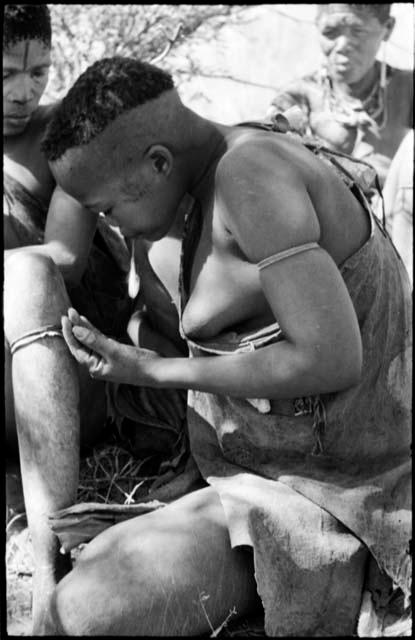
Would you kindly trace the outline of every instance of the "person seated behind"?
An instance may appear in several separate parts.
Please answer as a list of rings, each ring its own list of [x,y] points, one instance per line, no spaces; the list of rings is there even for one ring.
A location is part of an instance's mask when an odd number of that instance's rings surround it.
[[[267,119],[296,105],[301,109],[301,117],[297,117],[302,132],[317,137],[328,147],[366,161],[375,168],[383,186],[392,159],[407,131],[412,127],[413,111],[413,79],[411,70],[401,70],[387,65],[384,59],[377,61],[376,56],[383,43],[388,40],[394,27],[395,20],[390,14],[391,4],[333,4],[317,5],[316,25],[318,30],[324,63],[320,69],[309,75],[295,80],[278,90],[267,112]]]
[[[203,118],[184,105],[168,72],[134,59],[114,57],[90,65],[70,89],[50,123],[42,145],[57,183],[94,216],[100,209],[131,238],[143,237],[156,243],[175,225],[184,227],[179,284],[180,327],[192,357],[154,357],[105,336],[72,307],[61,322],[69,350],[94,378],[115,381],[125,387],[180,388],[188,392],[187,416],[191,450],[207,485],[152,513],[109,527],[86,546],[73,569],[57,586],[52,600],[51,624],[58,633],[73,635],[197,635],[216,629],[233,610],[240,617],[262,603],[267,635],[353,635],[363,594],[368,558],[408,596],[410,565],[407,549],[410,536],[409,490],[411,295],[404,268],[387,236],[374,217],[360,187],[332,163],[330,153],[314,148],[314,153],[293,137],[245,126],[226,126]],[[179,214],[177,206],[186,192],[194,199],[193,209]]]
[[[406,135],[392,161],[384,187],[383,193],[385,206],[387,229],[405,265],[412,287],[413,283],[413,176],[414,154],[414,132],[412,128]]]
[[[178,436],[183,434],[183,418],[169,406],[160,414],[166,394],[153,397],[152,429],[136,395],[124,399],[113,390],[107,407],[106,385],[89,377],[86,371],[78,370],[62,338],[60,318],[70,304],[76,305],[104,331],[125,341],[153,346],[163,352],[171,353],[171,343],[147,326],[141,315],[127,333],[134,302],[128,295],[126,283],[130,257],[124,239],[97,215],[86,214],[81,205],[58,186],[40,149],[40,140],[58,104],[38,105],[46,85],[51,61],[51,21],[47,5],[6,5],[4,15],[3,50],[4,231],[5,264],[4,269],[5,399],[8,478],[8,503],[12,509],[13,479],[20,477],[17,461],[19,457],[27,517],[33,546],[35,566],[33,593],[33,631],[35,635],[44,631],[44,615],[53,586],[70,567],[69,558],[58,553],[59,542],[48,526],[47,513],[74,504],[78,485],[79,443],[91,445],[102,439],[108,414],[123,423],[127,413],[131,424],[141,423],[137,447],[142,445],[145,431],[145,445],[167,458],[176,454]],[[163,292],[152,292],[153,317],[169,306],[160,302]],[[184,398],[178,398],[178,405],[184,405]],[[139,305],[145,294],[141,291]],[[178,335],[179,352],[182,341]]]
[[[79,204],[56,185],[46,160],[40,149],[40,140],[57,104],[40,105],[39,103],[46,86],[51,62],[51,30],[50,15],[47,5],[5,5],[3,44],[3,89],[4,215],[3,219],[5,259],[20,252],[21,248],[29,246],[32,253],[52,258],[60,270],[73,295],[79,297],[76,287],[80,282],[91,290],[97,289],[111,297],[124,299],[126,292],[125,277],[129,259],[127,247],[119,234],[100,221],[96,232],[98,216],[87,225]],[[96,300],[94,314],[104,327],[103,305]],[[100,270],[107,269],[108,283],[101,272],[99,281],[94,282],[94,270],[100,259]],[[107,326],[108,331],[115,331],[114,327]]]

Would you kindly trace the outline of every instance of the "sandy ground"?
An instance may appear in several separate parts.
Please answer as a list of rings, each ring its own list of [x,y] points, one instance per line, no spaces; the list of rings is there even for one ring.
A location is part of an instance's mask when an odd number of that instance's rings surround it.
[[[31,634],[31,605],[32,583],[33,561],[32,551],[28,529],[26,527],[19,531],[17,529],[9,538],[6,543],[6,561],[7,583],[6,587],[7,607],[7,631],[9,635],[23,636]]]

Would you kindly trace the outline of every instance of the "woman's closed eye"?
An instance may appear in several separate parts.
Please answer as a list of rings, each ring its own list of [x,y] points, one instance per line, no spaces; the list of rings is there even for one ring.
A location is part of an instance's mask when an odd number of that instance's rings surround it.
[[[333,29],[326,29],[322,31],[322,35],[327,38],[329,39],[333,39],[337,37],[339,33],[339,31],[335,29],[331,28]]]
[[[48,73],[48,69],[40,69],[32,71],[32,77],[37,78],[44,78]]]

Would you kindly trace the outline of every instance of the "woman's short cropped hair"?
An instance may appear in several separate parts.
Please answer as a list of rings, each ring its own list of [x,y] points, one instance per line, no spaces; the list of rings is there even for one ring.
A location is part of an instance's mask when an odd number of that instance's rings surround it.
[[[5,50],[22,40],[39,40],[50,48],[52,35],[50,10],[46,4],[5,4],[4,9],[3,32],[3,50]]]
[[[348,8],[349,11],[355,11],[359,13],[366,13],[367,15],[371,15],[377,18],[380,23],[383,24],[387,21],[390,16],[391,8],[392,4],[388,4],[384,3],[380,4],[371,4],[349,3],[337,4],[334,3],[330,4],[317,4],[317,21],[321,15],[330,9],[334,11],[337,7],[340,11],[342,7]]]
[[[172,76],[167,72],[153,65],[132,58],[116,56],[99,60],[86,69],[77,80],[57,108],[49,124],[42,142],[41,148],[49,161],[57,160],[70,148],[87,144],[106,128],[108,124],[127,111],[156,98],[164,92],[174,88]]]

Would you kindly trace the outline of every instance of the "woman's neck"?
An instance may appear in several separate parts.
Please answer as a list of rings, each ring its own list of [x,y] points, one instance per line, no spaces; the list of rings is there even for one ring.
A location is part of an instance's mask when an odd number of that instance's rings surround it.
[[[337,91],[355,99],[364,100],[368,97],[376,82],[378,77],[378,70],[376,62],[365,75],[358,81],[352,84],[348,84],[332,80],[333,88]]]
[[[189,151],[186,160],[188,166],[190,170],[190,178],[188,188],[193,197],[198,198],[201,192],[203,192],[207,177],[211,174],[221,156],[225,153],[227,147],[226,142],[225,131],[228,127],[207,120],[201,119],[203,121],[196,137],[197,143]]]

